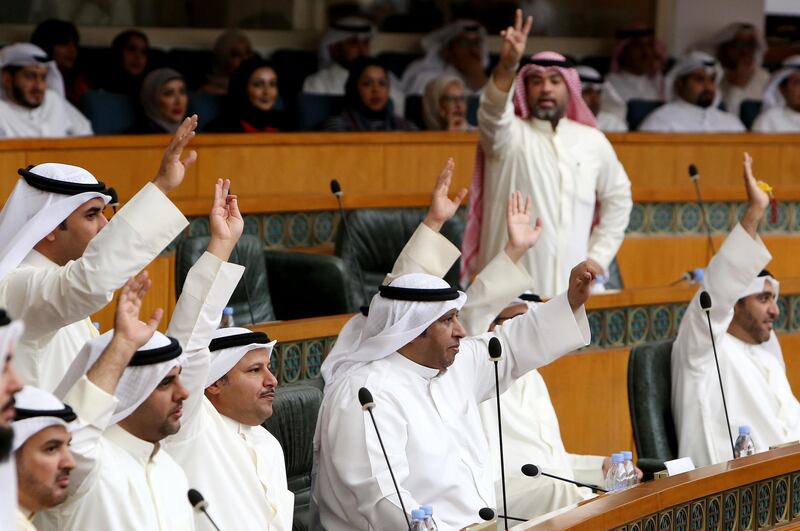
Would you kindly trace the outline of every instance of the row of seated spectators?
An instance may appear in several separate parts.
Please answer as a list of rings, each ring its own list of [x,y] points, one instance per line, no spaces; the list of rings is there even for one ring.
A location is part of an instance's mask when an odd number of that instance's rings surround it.
[[[65,134],[88,134],[106,134],[172,132],[187,114],[196,113],[201,117],[200,130],[220,132],[298,131],[469,130],[476,126],[478,94],[496,60],[485,48],[485,33],[478,24],[461,21],[439,30],[428,42],[438,42],[438,48],[424,44],[427,54],[384,52],[373,58],[368,55],[373,28],[352,17],[331,26],[318,51],[283,49],[275,50],[267,61],[255,53],[245,34],[232,30],[222,33],[212,50],[173,49],[168,51],[150,47],[146,35],[133,29],[120,33],[109,48],[79,47],[79,34],[71,23],[55,20],[43,22],[31,38],[56,64],[60,80],[48,75],[47,82],[50,89],[61,83],[63,95],[90,120],[83,125],[79,116],[69,116],[77,124]],[[638,129],[648,114],[670,99],[673,87],[664,88],[665,82],[676,83],[667,71],[675,62],[659,51],[650,30],[638,30],[625,34],[613,57],[589,56],[579,60],[584,98],[598,118],[599,128],[614,132]],[[710,71],[714,93],[708,103],[689,102],[697,105],[724,109],[730,98],[720,98],[726,76],[718,64]],[[734,102],[735,113],[749,130],[760,109],[760,101],[746,98],[753,90]],[[745,49],[752,28],[739,25],[734,49]],[[27,99],[24,85],[6,87],[7,75],[3,75],[4,92]],[[0,136],[61,136],[28,134],[0,125]],[[0,50],[0,66],[5,70],[15,54]],[[35,96],[21,103],[23,108],[37,108]],[[479,63],[478,76],[465,73],[476,71],[469,63]],[[769,77],[765,70],[756,65],[755,73]],[[615,83],[603,78],[610,69]]]

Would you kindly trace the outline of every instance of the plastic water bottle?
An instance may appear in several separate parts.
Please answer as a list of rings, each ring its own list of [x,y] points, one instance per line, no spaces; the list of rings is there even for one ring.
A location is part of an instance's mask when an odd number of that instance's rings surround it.
[[[625,488],[626,474],[624,466],[624,456],[620,453],[615,453],[611,455],[612,463],[610,468],[609,468],[606,479],[606,490],[611,491],[616,491]]]
[[[632,451],[622,451],[623,456],[624,460],[624,465],[626,473],[626,482],[627,486],[632,486],[638,483],[638,479],[635,468],[632,461]]]
[[[225,307],[223,311],[222,317],[220,323],[219,328],[229,328],[235,326],[234,319],[234,311],[232,307]]]
[[[605,284],[608,279],[603,275],[601,274],[596,276],[595,280],[591,288],[591,293],[602,293],[606,291]]]
[[[420,509],[416,509],[411,511],[411,531],[426,531],[425,522],[425,511]]]
[[[419,509],[424,511],[425,515],[424,521],[426,526],[425,529],[428,531],[438,531],[438,528],[433,517],[433,507],[430,505],[422,505]]]
[[[739,434],[735,443],[735,454],[737,458],[756,454],[756,450],[750,434],[750,427],[748,426],[744,425],[739,427]]]

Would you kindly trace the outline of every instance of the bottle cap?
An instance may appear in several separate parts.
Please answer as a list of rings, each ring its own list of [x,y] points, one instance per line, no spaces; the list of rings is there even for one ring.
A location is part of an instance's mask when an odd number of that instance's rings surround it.
[[[622,453],[625,460],[632,460],[632,451],[623,451],[620,453]]]
[[[624,460],[623,455],[619,453],[615,453],[611,455],[612,459],[612,463],[616,464],[618,463],[622,463]]]
[[[431,516],[433,513],[433,507],[430,505],[423,505],[419,507],[421,508],[420,509],[424,511],[427,516]]]
[[[92,324],[96,330],[100,331],[101,326],[100,322],[94,321]]]
[[[739,427],[739,434],[742,435],[749,435],[750,433],[750,427],[746,425],[743,425]]]
[[[412,510],[411,515],[412,519],[415,520],[419,520],[424,519],[425,515],[425,514],[424,510],[418,509],[414,509],[416,510]]]
[[[225,307],[223,311],[223,315],[225,316],[229,316],[233,315],[234,311],[233,307]]]

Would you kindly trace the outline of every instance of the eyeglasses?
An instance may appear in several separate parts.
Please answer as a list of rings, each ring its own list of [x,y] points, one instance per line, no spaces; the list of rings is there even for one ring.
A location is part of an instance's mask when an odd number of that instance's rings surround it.
[[[458,103],[462,103],[466,102],[466,95],[443,95],[441,98],[441,103],[444,104]]]

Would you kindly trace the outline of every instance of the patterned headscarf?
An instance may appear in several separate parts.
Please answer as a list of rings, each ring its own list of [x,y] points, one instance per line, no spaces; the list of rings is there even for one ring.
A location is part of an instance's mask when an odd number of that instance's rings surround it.
[[[594,115],[583,100],[579,76],[575,68],[571,66],[562,54],[547,51],[538,53],[532,56],[529,64],[520,69],[515,79],[513,100],[515,113],[520,119],[527,120],[533,115],[528,103],[525,79],[532,75],[544,75],[556,72],[562,76],[567,86],[569,97],[566,113],[566,118],[590,127],[597,127]],[[460,282],[465,286],[477,271],[476,260],[480,250],[480,239],[483,211],[483,188],[485,169],[483,148],[478,144],[475,167],[469,194],[470,199],[469,212],[462,248],[463,258]]]

